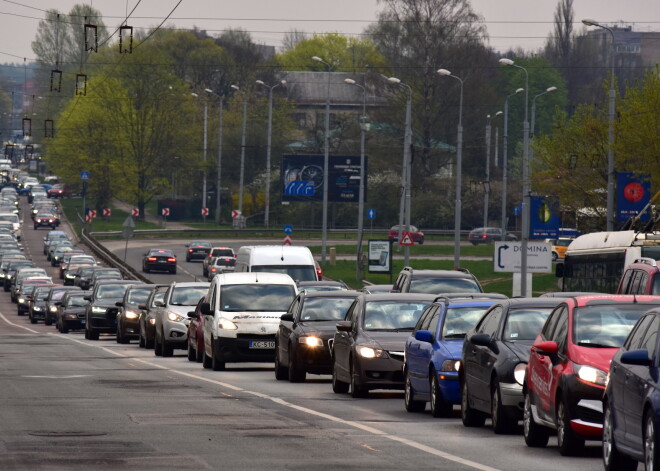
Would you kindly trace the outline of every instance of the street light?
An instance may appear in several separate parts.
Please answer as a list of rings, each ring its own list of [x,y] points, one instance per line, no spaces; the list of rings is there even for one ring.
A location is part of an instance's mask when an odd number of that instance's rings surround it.
[[[321,263],[325,264],[326,259],[327,239],[328,199],[328,184],[329,162],[330,119],[330,71],[331,67],[329,63],[317,56],[312,56],[312,60],[322,63],[327,67],[327,84],[326,95],[325,118],[324,160],[323,183],[322,227],[322,236]]]
[[[222,164],[222,146],[223,124],[223,115],[224,95],[218,94],[207,88],[206,92],[219,98],[218,135],[218,161],[217,165],[216,194],[216,201],[215,222],[219,225],[221,221],[221,186]]]
[[[486,165],[485,170],[484,193],[484,206],[483,227],[487,227],[488,225],[489,198],[490,188],[490,162],[491,140],[491,121],[492,117],[497,117],[503,113],[499,111],[492,116],[487,114],[486,137]]]
[[[286,81],[282,80],[277,84],[270,86],[266,84],[261,80],[257,80],[256,83],[267,88],[269,90],[268,105],[268,120],[267,143],[266,175],[265,209],[264,225],[267,229],[269,226],[270,192],[271,181],[271,155],[272,133],[272,123],[273,89],[281,85],[286,85]]]
[[[507,221],[507,213],[506,215],[507,199],[508,173],[508,102],[509,98],[525,90],[525,89],[519,87],[516,91],[506,96],[505,100],[504,111],[503,159],[502,168],[502,183],[503,187],[502,194],[502,219],[501,223],[502,235],[502,241],[506,241]]]
[[[360,176],[359,189],[358,212],[358,243],[357,252],[356,275],[356,279],[360,279],[361,272],[360,265],[362,250],[363,227],[364,217],[364,200],[365,178],[365,145],[367,120],[366,111],[367,96],[366,87],[357,83],[354,79],[347,78],[343,81],[350,85],[354,85],[360,88],[363,94],[363,100],[362,115],[360,121]]]
[[[528,100],[529,78],[527,69],[514,63],[513,60],[506,58],[500,58],[499,63],[506,66],[511,66],[519,69],[525,71],[525,115],[523,129],[523,140],[522,185],[522,217],[521,266],[521,296],[528,296],[527,275],[528,270],[527,263],[527,255],[529,237],[530,221],[530,199],[529,162],[529,132],[528,109]]]
[[[239,206],[238,210],[240,214],[239,218],[242,217],[243,201],[245,156],[247,110],[247,95],[236,85],[232,84],[231,88],[243,94],[243,111],[242,126],[241,149],[240,165],[239,188]]]
[[[410,232],[411,206],[411,175],[412,171],[411,164],[411,154],[410,156],[412,141],[411,116],[412,96],[412,88],[395,77],[387,78],[388,83],[399,85],[406,88],[408,92],[406,107],[404,141],[403,169],[402,178],[402,186],[403,190],[401,195],[398,239],[399,245],[402,240],[402,232],[404,226],[406,232]],[[410,245],[404,245],[404,266],[409,266],[410,254]],[[405,227],[404,224],[404,213],[405,215]]]
[[[437,74],[441,76],[447,76],[458,80],[460,84],[459,117],[457,131],[456,171],[455,220],[454,243],[454,269],[460,268],[460,241],[461,219],[462,202],[461,201],[462,157],[462,142],[463,138],[462,117],[463,95],[463,80],[446,69],[438,69]]]
[[[583,19],[582,23],[588,26],[598,27],[608,31],[612,39],[612,44],[610,50],[611,71],[609,97],[608,128],[608,162],[607,199],[607,231],[613,231],[614,225],[614,196],[615,188],[614,153],[613,149],[614,143],[615,98],[616,97],[615,86],[614,33],[612,29],[593,20],[589,19]]]
[[[207,154],[207,146],[208,124],[208,101],[204,98],[204,119],[203,142],[203,176],[202,199],[202,208],[207,208],[207,174],[206,170]],[[195,97],[200,96],[194,92],[190,94]],[[204,221],[207,219],[204,215]]]
[[[538,94],[534,96],[532,100],[531,115],[530,139],[533,145],[535,133],[535,126],[536,104],[536,99],[546,94],[556,91],[558,87],[552,86],[546,89],[545,91]],[[534,147],[530,146],[530,161],[534,160],[533,159],[533,148]]]

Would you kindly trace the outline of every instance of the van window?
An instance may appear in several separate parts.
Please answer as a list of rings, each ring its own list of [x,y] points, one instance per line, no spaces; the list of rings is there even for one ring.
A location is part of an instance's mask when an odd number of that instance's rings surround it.
[[[295,297],[294,287],[290,285],[245,284],[243,285],[224,285],[220,287],[220,310],[225,311],[235,312],[244,311],[286,311]]]
[[[279,265],[275,266],[271,265],[263,265],[259,266],[252,266],[251,271],[254,272],[265,272],[287,274],[295,281],[316,281],[317,277],[315,267],[312,265]]]

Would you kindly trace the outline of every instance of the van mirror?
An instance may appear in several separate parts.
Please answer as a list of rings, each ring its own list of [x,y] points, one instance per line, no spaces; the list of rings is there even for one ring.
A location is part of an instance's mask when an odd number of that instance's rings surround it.
[[[205,302],[200,305],[200,312],[204,315],[209,315],[211,314],[210,303]]]

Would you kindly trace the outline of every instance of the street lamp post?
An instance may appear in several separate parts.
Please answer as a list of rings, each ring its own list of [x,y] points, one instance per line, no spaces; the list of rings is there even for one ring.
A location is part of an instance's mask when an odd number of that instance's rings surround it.
[[[588,26],[593,26],[601,28],[609,32],[612,39],[612,44],[610,48],[611,75],[610,79],[609,100],[608,125],[608,165],[607,172],[608,176],[607,183],[607,231],[613,231],[614,225],[614,203],[615,181],[614,158],[614,152],[613,148],[614,144],[615,99],[616,96],[615,87],[614,34],[612,29],[593,20],[583,18],[582,23]]]
[[[219,225],[221,221],[221,187],[222,165],[222,147],[223,125],[223,116],[224,96],[216,93],[209,89],[205,89],[206,92],[218,97],[219,101],[218,130],[218,160],[217,167],[216,190],[216,201],[215,222]]]
[[[365,86],[358,84],[354,79],[346,78],[345,83],[359,87],[362,91],[363,97],[362,115],[360,119],[360,177],[359,188],[358,211],[358,242],[357,249],[356,272],[356,279],[361,279],[361,271],[360,264],[362,253],[362,249],[364,213],[365,167],[365,147],[367,119],[366,112],[367,95]]]
[[[523,130],[523,151],[522,174],[522,222],[521,259],[521,296],[528,296],[532,292],[528,293],[527,278],[528,269],[527,264],[527,255],[529,237],[530,221],[530,199],[529,162],[529,132],[528,109],[528,99],[529,77],[527,69],[514,63],[512,59],[500,58],[499,63],[506,66],[511,66],[525,71],[525,110]]]
[[[538,94],[534,96],[532,100],[531,115],[530,140],[533,145],[535,134],[535,126],[536,104],[536,99],[546,94],[556,91],[558,87],[552,86],[546,89],[545,91]],[[530,161],[533,161],[533,146],[530,146]]]
[[[313,56],[312,60],[319,62],[325,65],[327,69],[327,85],[326,94],[325,117],[324,159],[323,184],[323,196],[322,219],[322,236],[321,263],[325,265],[327,246],[327,239],[328,199],[328,184],[329,162],[330,119],[330,71],[331,67],[329,63],[317,56]]]
[[[239,186],[239,205],[238,210],[242,217],[243,202],[244,182],[245,155],[246,137],[247,111],[247,95],[243,92],[242,92],[238,86],[232,84],[230,87],[243,94],[243,107],[242,126],[241,149],[240,165]]]
[[[203,175],[202,198],[202,208],[206,208],[207,200],[207,173],[206,169],[207,155],[207,146],[208,124],[208,101],[204,98],[204,108],[203,131]],[[194,93],[191,93],[191,96],[198,97],[198,94]],[[204,221],[207,219],[204,215]]]
[[[489,198],[490,190],[490,165],[491,143],[491,121],[492,117],[497,117],[503,113],[499,111],[492,116],[487,114],[486,137],[485,135],[486,143],[486,159],[485,170],[484,193],[484,204],[483,227],[488,227]]]
[[[519,87],[516,91],[506,96],[504,107],[504,118],[503,141],[502,173],[502,219],[501,223],[502,237],[502,241],[506,241],[507,223],[507,213],[506,209],[507,205],[508,168],[508,102],[509,98],[525,90]]]
[[[400,207],[400,217],[399,224],[398,243],[401,243],[403,229],[409,233],[411,222],[411,175],[412,171],[411,164],[411,154],[410,156],[412,141],[411,114],[412,100],[412,88],[395,77],[390,77],[386,80],[392,84],[396,84],[406,88],[408,95],[406,103],[404,142],[403,171],[402,178],[403,188]],[[404,266],[409,266],[410,262],[410,245],[404,245]]]
[[[455,214],[454,249],[454,269],[460,268],[460,245],[461,217],[462,203],[461,199],[462,161],[462,151],[463,137],[462,118],[463,96],[463,80],[446,69],[438,69],[437,74],[441,76],[447,76],[455,79],[459,81],[460,85],[459,114],[457,134],[456,169]]]
[[[269,226],[270,192],[271,180],[271,155],[272,133],[272,122],[273,100],[273,89],[281,85],[285,85],[287,81],[283,80],[273,86],[266,85],[262,80],[257,80],[256,83],[265,87],[269,90],[268,101],[268,120],[267,143],[266,175],[265,206],[264,225],[267,229]]]

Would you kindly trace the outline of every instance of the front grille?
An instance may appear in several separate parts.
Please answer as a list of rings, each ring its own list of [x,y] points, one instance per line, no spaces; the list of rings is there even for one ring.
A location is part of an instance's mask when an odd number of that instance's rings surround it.
[[[393,359],[403,362],[404,358],[404,352],[396,351],[387,351],[388,355]]]
[[[603,424],[603,413],[586,407],[582,407],[578,405],[577,409],[578,419],[579,419],[585,422],[600,424]]]

